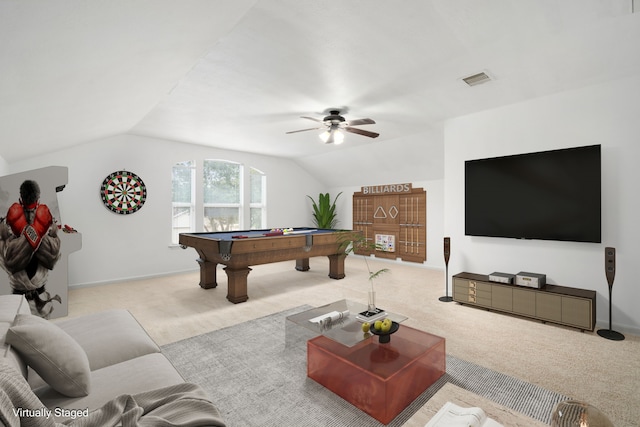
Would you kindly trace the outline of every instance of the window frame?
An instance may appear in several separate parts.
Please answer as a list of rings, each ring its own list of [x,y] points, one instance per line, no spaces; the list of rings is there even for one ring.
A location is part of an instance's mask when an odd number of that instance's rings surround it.
[[[171,212],[171,240],[173,244],[178,244],[178,235],[187,227],[176,227],[175,220],[175,208],[185,207],[189,207],[189,226],[187,232],[193,232],[196,228],[196,213],[197,190],[195,185],[197,172],[197,165],[195,161],[191,160],[184,161],[178,162],[172,165],[172,189]],[[182,164],[188,164],[182,167],[190,169],[190,202],[177,202],[173,200],[173,182],[174,184],[173,173],[175,168]]]
[[[242,163],[231,160],[216,158],[207,158],[199,161],[187,160],[177,162],[172,165],[172,187],[173,185],[173,168],[182,164],[191,163],[191,202],[174,202],[172,193],[171,208],[171,246],[179,245],[178,238],[180,232],[195,232],[199,230],[206,232],[204,227],[205,209],[209,207],[219,207],[223,208],[230,207],[238,208],[238,230],[245,230],[245,225],[252,226],[251,215],[252,209],[261,209],[261,223],[258,228],[262,229],[266,228],[267,220],[267,174],[262,170],[252,166],[246,166]],[[205,189],[204,180],[204,170],[206,161],[217,161],[235,164],[240,167],[239,176],[240,198],[238,203],[204,203],[204,194]],[[190,207],[189,231],[176,231],[173,212],[176,207],[186,207]],[[252,183],[251,178],[252,171],[261,175],[261,202],[251,202]]]
[[[256,229],[262,229],[266,228],[266,224],[267,220],[266,216],[267,212],[267,175],[262,171],[254,167],[249,167],[249,198],[248,196],[249,203],[248,216],[249,220],[248,223],[251,229],[252,221],[251,213],[252,209],[261,209],[261,224]],[[251,180],[251,176],[253,171],[261,176],[261,202],[251,202],[252,187],[253,181]]]
[[[199,210],[202,215],[202,229],[206,232],[231,231],[244,229],[245,220],[245,216],[244,212],[246,204],[245,201],[245,180],[244,175],[246,169],[242,163],[229,160],[215,158],[213,159],[204,159],[202,169],[204,173],[200,182],[202,186],[202,208]],[[239,169],[238,174],[239,186],[238,202],[205,202],[204,197],[205,179],[204,175],[205,163],[208,162],[223,163],[237,165]],[[209,230],[205,229],[205,209],[208,208],[236,208],[238,211],[238,221],[237,228],[232,228],[228,230]]]

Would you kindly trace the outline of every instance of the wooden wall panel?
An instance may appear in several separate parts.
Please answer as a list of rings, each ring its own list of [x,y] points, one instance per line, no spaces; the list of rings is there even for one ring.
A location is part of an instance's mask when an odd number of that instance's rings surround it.
[[[362,233],[368,243],[373,243],[373,226],[374,202],[373,197],[368,197],[365,196],[361,197],[353,197],[353,229]],[[357,251],[355,253],[364,255],[372,253],[372,251]]]
[[[406,261],[417,262],[426,262],[426,193],[422,188],[412,189],[409,184],[376,187],[377,194],[373,194],[369,191],[355,192],[353,196],[353,229],[362,232],[369,243],[376,243],[376,236],[380,243],[384,244],[387,250],[365,251],[358,251],[357,254],[369,254],[375,252],[375,256],[392,259],[399,258]],[[392,195],[385,191],[390,187],[399,191],[391,191]]]
[[[400,230],[400,239],[398,247],[400,256],[403,260],[418,262],[422,262],[426,260],[426,192],[400,195],[401,217],[399,226]]]

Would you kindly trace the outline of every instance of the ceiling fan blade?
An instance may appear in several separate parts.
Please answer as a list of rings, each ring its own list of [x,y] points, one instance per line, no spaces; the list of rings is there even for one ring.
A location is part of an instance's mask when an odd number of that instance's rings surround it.
[[[301,116],[301,118],[307,119],[321,123],[323,123],[323,120],[317,118],[306,116]]]
[[[290,134],[295,133],[309,131],[313,130],[322,129],[322,127],[316,127],[312,128],[298,130],[285,132],[287,133],[285,134]]]
[[[363,119],[349,120],[348,123],[349,126],[360,125],[371,124],[375,124],[377,123],[373,120],[369,118],[367,118]]]
[[[351,127],[350,128],[349,126],[344,128],[344,130],[353,133],[365,136],[372,138],[376,138],[380,135],[377,133]]]

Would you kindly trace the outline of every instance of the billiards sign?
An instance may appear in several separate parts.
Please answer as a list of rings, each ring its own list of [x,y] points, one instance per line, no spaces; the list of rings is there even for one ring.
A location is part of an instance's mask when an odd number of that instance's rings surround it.
[[[137,212],[145,204],[147,193],[146,188],[142,179],[132,172],[124,171],[117,171],[108,175],[102,183],[100,193],[103,204],[111,211],[118,214],[129,214]]]
[[[403,184],[393,184],[373,186],[365,186],[361,187],[362,195],[385,194],[391,194],[412,193],[412,185],[409,183],[405,183]]]

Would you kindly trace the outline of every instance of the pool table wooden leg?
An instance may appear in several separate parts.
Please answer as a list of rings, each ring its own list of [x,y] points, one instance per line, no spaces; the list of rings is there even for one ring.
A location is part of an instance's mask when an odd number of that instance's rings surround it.
[[[217,269],[217,263],[212,262],[202,258],[197,259],[197,261],[200,266],[200,281],[199,285],[204,289],[208,289],[217,287],[217,277],[216,273]]]
[[[229,267],[224,268],[228,278],[228,292],[227,299],[231,302],[235,304],[247,301],[248,300],[247,287],[247,277],[251,270],[249,267],[236,269],[233,269]]]
[[[336,255],[328,255],[329,260],[330,264],[330,268],[329,277],[333,279],[343,279],[345,276],[345,272],[344,261],[346,257],[346,254],[338,254]]]
[[[302,259],[296,259],[296,265],[295,269],[299,271],[306,271],[310,270],[309,262],[309,258],[304,258]]]

